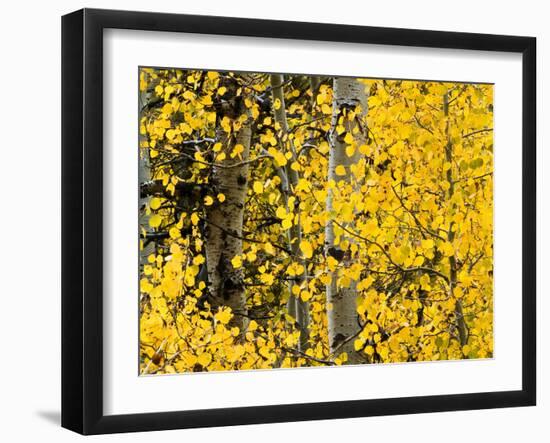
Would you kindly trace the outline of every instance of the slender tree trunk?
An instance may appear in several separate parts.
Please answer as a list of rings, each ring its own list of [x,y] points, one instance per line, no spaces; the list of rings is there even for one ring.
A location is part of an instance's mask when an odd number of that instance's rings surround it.
[[[347,144],[344,140],[345,135],[354,131],[358,124],[357,120],[361,120],[367,112],[367,100],[364,90],[364,85],[353,78],[342,78],[338,77],[334,79],[333,96],[333,109],[331,147],[329,155],[328,180],[334,180],[337,189],[342,189],[348,185],[352,184],[352,192],[356,191],[350,167],[358,161],[360,157],[358,149],[350,156],[345,152]],[[332,355],[347,352],[349,364],[357,364],[363,361],[360,355],[354,350],[353,343],[349,338],[358,331],[358,318],[356,302],[357,294],[357,283],[352,280],[348,287],[342,287],[338,285],[339,269],[329,272],[331,279],[326,288],[329,348]],[[353,265],[356,259],[351,253],[349,248],[345,251],[341,250],[339,246],[346,241],[350,244],[354,242],[353,238],[347,235],[344,231],[340,233],[338,242],[335,233],[336,226],[331,218],[336,196],[332,189],[328,189],[326,208],[328,219],[325,230],[325,254],[327,258],[331,256],[339,261],[340,268],[346,269]],[[359,131],[353,135],[358,147],[365,138],[364,129],[360,126]],[[361,111],[352,121],[347,118],[347,112],[358,109],[359,106]],[[344,166],[346,175],[340,175],[336,173],[337,166]],[[335,128],[339,125],[343,125],[346,130],[339,135]],[[353,224],[349,223],[344,226],[351,229]]]
[[[318,91],[321,82],[321,78],[318,76],[310,76],[309,79],[310,88],[312,93],[311,100],[312,110],[311,115],[312,113],[312,119],[314,116],[314,107],[316,100],[316,94]]]
[[[468,332],[464,317],[463,309],[461,301],[457,299],[455,305],[455,314],[457,318],[456,323],[461,346],[466,345],[468,340]],[[446,130],[447,140],[445,149],[446,157],[446,161],[452,164],[453,162],[453,148],[450,136],[449,107],[449,98],[447,92],[444,96],[444,112],[446,120]],[[456,286],[457,274],[457,265],[455,256],[454,254],[449,257],[450,272],[449,287],[449,293],[451,298],[454,298],[454,287]],[[454,192],[454,184],[451,166],[446,173],[446,178],[449,183],[448,196],[449,203],[451,202]],[[455,238],[455,233],[450,226],[448,234],[448,241],[452,244]]]
[[[286,110],[283,86],[284,80],[282,75],[276,74],[272,74],[270,78],[272,90],[273,102],[279,101],[280,105],[277,109],[274,105],[274,113],[275,121],[280,125],[283,136],[286,136],[286,141],[289,145],[292,153],[292,161],[296,161],[297,157],[294,145],[288,137],[289,131],[286,115]],[[300,338],[299,349],[303,350],[307,347],[307,343],[309,336],[309,303],[293,296],[291,291],[292,283],[289,286],[289,299],[287,306],[289,313],[295,312],[296,320],[300,329]],[[304,268],[304,273],[296,278],[294,284],[301,286],[307,279],[307,264],[303,257],[299,247],[302,237],[301,223],[299,222],[290,228],[289,238],[290,248],[294,257],[297,258]],[[297,185],[299,178],[298,173],[288,166],[285,170],[289,183],[293,188]],[[287,202],[287,211],[294,211],[294,208],[288,208]]]
[[[140,188],[142,184],[150,181],[151,177],[149,151],[149,149],[141,149],[141,143],[147,140],[146,136],[140,133],[139,138],[139,145],[138,150],[139,162],[138,177]],[[149,231],[149,227],[148,224],[150,216],[146,214],[146,210],[145,209],[150,200],[150,195],[143,195],[140,191],[139,208],[139,224],[145,231]],[[142,266],[147,263],[147,258],[151,253],[155,252],[154,242],[146,243],[146,238],[140,239],[143,243],[143,249],[140,248],[140,263]],[[149,102],[151,93],[147,91],[140,91],[140,106],[146,106]],[[142,230],[140,229],[139,237],[141,238]]]
[[[211,183],[219,193],[225,194],[225,202],[216,202],[206,210],[206,238],[205,245],[210,297],[213,307],[229,306],[234,314],[229,326],[237,326],[242,332],[246,325],[246,307],[245,288],[243,282],[243,270],[239,267],[235,267],[231,262],[234,257],[242,254],[243,250],[242,243],[243,217],[248,178],[248,164],[251,136],[251,128],[248,118],[237,131],[229,135],[220,128],[218,132],[218,141],[222,143],[222,151],[226,155],[225,159],[219,162],[223,167],[213,167]],[[230,157],[235,147],[240,144],[244,149],[239,156]],[[239,107],[235,113],[235,119],[247,110],[243,107]]]

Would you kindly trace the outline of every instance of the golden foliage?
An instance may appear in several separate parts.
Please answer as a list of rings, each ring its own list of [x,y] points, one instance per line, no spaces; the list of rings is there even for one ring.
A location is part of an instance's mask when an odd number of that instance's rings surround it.
[[[390,80],[360,80],[368,96],[368,114],[358,125],[364,132],[361,144],[357,133],[346,132],[343,119],[359,119],[357,109],[348,109],[335,124],[332,120],[332,90],[330,78],[322,78],[314,89],[306,76],[287,76],[284,88],[288,134],[273,119],[273,111],[281,108],[281,101],[271,103],[269,75],[257,74],[253,83],[247,84],[235,73],[185,70],[158,70],[143,68],[140,74],[140,95],[144,99],[140,124],[140,156],[157,186],[153,194],[148,194],[141,213],[140,354],[141,373],[235,370],[346,364],[347,354],[330,355],[327,343],[327,311],[325,287],[330,281],[329,272],[339,268],[337,287],[357,285],[358,332],[353,338],[354,349],[366,363],[376,363],[492,357],[493,347],[493,184],[492,85]],[[243,254],[232,258],[231,265],[243,271],[249,321],[244,331],[230,325],[233,314],[229,308],[213,309],[208,298],[208,278],[204,276],[205,207],[226,204],[224,193],[209,182],[211,171],[228,156],[235,161],[250,161],[243,234]],[[335,130],[347,145],[347,156],[361,155],[348,171],[340,164],[335,171],[338,178],[351,174],[351,180],[327,181],[328,135]],[[230,135],[239,129],[246,118],[252,119],[254,129],[249,159],[242,159],[243,145],[235,145],[229,153],[217,140],[218,129]],[[310,319],[307,346],[299,351],[300,331],[286,305],[292,296],[307,302]],[[328,219],[333,220],[338,250],[355,258],[355,265],[344,269],[337,254],[324,254],[324,228]],[[245,88],[254,90],[245,100],[248,116],[221,117],[220,108],[241,99]],[[282,168],[296,172],[298,180],[287,195],[278,172]],[[301,232],[297,258],[289,244],[289,231],[299,225]],[[331,214],[324,209],[329,187],[335,197]]]

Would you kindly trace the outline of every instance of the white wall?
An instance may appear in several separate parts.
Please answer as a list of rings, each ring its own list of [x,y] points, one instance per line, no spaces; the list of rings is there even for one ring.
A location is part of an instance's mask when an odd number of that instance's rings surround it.
[[[60,15],[85,6],[91,7],[250,17],[473,32],[531,35],[538,37],[539,181],[539,227],[549,222],[549,179],[542,179],[542,172],[550,173],[549,156],[542,156],[544,122],[550,120],[550,112],[542,113],[543,105],[550,105],[549,89],[542,85],[543,72],[549,75],[550,35],[544,1],[488,2],[464,0],[454,3],[424,0],[363,1],[343,0],[330,2],[323,0],[308,1],[280,0],[271,9],[272,2],[228,0],[208,0],[203,2],[123,0],[85,2],[54,0],[48,2],[8,1],[2,5],[0,60],[1,105],[0,168],[0,230],[3,248],[0,254],[0,423],[0,434],[4,441],[71,441],[83,438],[59,427],[60,363]],[[539,407],[528,408],[268,425],[98,437],[93,441],[156,441],[160,438],[207,442],[273,442],[301,440],[322,442],[343,439],[347,434],[357,441],[407,441],[412,442],[543,441],[550,436],[550,386],[546,379],[550,367],[549,356],[550,326],[539,313]],[[550,266],[549,235],[539,230],[539,276]],[[550,291],[550,281],[539,279],[539,312],[543,314],[550,306],[543,296]]]

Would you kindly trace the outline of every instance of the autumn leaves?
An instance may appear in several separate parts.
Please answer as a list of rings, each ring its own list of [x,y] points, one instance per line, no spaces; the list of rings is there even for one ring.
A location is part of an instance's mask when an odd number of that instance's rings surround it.
[[[490,357],[492,348],[492,86],[426,82],[377,80],[144,68],[141,73],[140,156],[144,174],[155,186],[142,186],[140,313],[140,356],[142,373],[158,373],[252,369]]]

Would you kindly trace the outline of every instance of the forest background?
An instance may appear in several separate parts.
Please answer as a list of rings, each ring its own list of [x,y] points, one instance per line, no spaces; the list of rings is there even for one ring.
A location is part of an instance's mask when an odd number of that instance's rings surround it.
[[[141,208],[140,361],[142,374],[492,357],[492,159],[493,85],[142,68],[140,75],[140,184]]]

